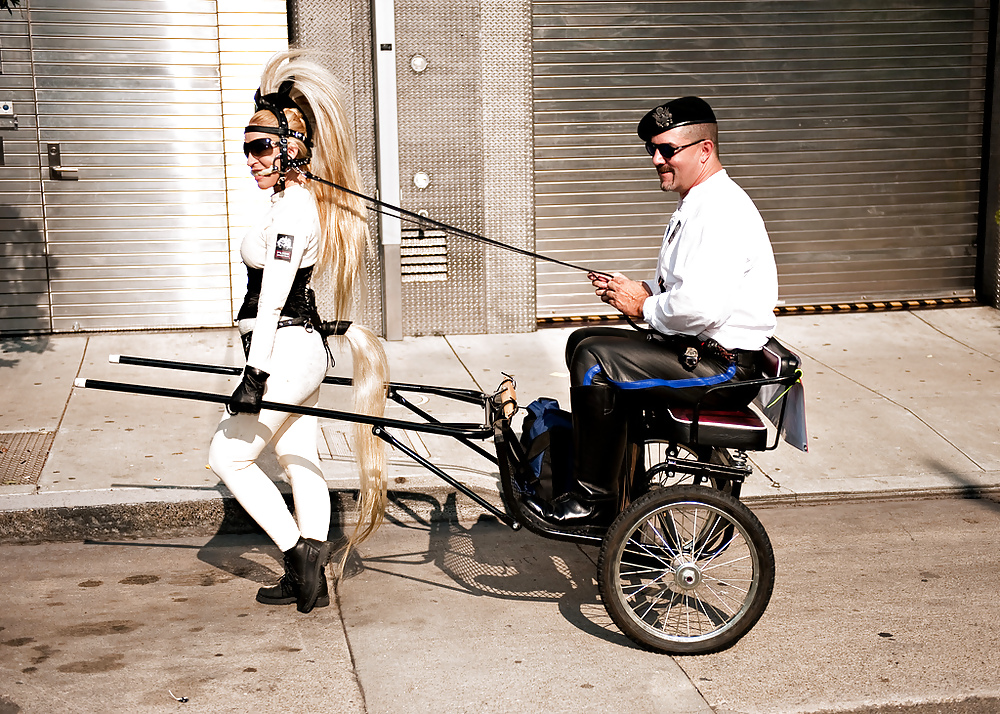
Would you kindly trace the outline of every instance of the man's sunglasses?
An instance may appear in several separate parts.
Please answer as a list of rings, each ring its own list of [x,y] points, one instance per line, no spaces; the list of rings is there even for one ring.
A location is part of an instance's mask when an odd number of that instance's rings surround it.
[[[667,144],[655,144],[649,141],[645,142],[645,147],[647,152],[650,156],[654,156],[657,151],[665,162],[677,153],[684,149],[705,141],[705,138],[682,146],[677,147]]]
[[[259,138],[248,142],[244,142],[243,146],[244,154],[248,157],[252,154],[255,158],[259,158],[270,153],[275,148],[279,146],[277,142],[269,138]]]

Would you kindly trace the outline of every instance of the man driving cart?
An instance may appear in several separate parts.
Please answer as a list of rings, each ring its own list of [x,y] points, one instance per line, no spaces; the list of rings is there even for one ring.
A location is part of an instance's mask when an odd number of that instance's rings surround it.
[[[751,199],[729,176],[719,159],[717,118],[708,103],[697,97],[682,97],[653,108],[639,122],[637,131],[659,176],[661,190],[680,194],[678,204],[665,230],[654,277],[640,282],[619,274],[588,273],[598,297],[628,317],[644,319],[650,330],[590,326],[573,332],[567,341],[566,359],[571,381],[570,397],[573,426],[573,486],[550,502],[528,496],[525,505],[548,522],[571,526],[609,525],[617,514],[625,455],[627,405],[694,404],[713,386],[760,378],[760,351],[776,328],[777,275],[773,254],[763,220]],[[717,389],[705,403],[744,406],[756,396],[757,387]]]

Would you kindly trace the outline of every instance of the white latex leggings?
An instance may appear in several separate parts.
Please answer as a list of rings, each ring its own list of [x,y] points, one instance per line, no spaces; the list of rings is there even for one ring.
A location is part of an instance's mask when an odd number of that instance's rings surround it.
[[[331,513],[329,490],[319,464],[317,449],[318,418],[265,410],[257,414],[225,414],[213,438],[209,453],[209,464],[248,513],[283,552],[293,547],[300,537],[327,540]],[[319,388],[327,370],[327,356],[322,340],[317,332],[308,332],[301,325],[277,329],[271,363],[274,367],[266,382],[264,401],[314,406],[319,403]],[[255,461],[269,443],[272,447],[292,489],[295,517],[290,513],[278,488]]]

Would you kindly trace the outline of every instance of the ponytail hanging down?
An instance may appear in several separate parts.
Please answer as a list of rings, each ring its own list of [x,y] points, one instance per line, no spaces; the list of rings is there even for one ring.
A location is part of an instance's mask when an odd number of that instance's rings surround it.
[[[352,548],[363,541],[377,530],[383,521],[387,498],[387,487],[385,471],[385,443],[373,433],[370,426],[363,424],[355,424],[355,451],[360,473],[360,486],[358,504],[357,523],[348,541],[348,548],[340,565],[341,571]],[[367,328],[354,322],[345,334],[351,348],[353,364],[353,381],[354,411],[371,416],[380,417],[384,414],[388,376],[388,365],[385,353],[377,337]]]

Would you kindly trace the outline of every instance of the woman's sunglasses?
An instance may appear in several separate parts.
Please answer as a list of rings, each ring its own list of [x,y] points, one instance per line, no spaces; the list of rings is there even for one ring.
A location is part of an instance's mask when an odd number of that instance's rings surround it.
[[[646,141],[645,147],[648,154],[653,157],[657,151],[665,162],[680,151],[694,145],[706,140],[702,139],[679,147],[675,147],[668,144],[656,144]]]
[[[270,153],[274,149],[280,145],[270,138],[259,138],[248,142],[244,142],[243,146],[244,154],[248,157],[252,154],[255,158],[259,158]]]

